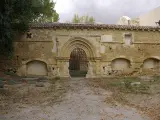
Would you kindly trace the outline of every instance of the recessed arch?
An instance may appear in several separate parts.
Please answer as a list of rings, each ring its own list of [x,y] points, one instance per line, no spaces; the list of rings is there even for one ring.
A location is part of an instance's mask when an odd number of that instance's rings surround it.
[[[126,56],[120,55],[118,55],[114,58],[110,60],[112,61],[116,59],[125,59],[131,62],[132,62],[132,59]]]
[[[33,61],[39,61],[43,62],[47,64],[47,60],[39,58],[32,58],[34,59],[29,59],[21,62],[23,63],[21,64],[25,65],[30,62]]]
[[[75,37],[70,39],[63,45],[63,46],[60,51],[59,56],[60,57],[67,57],[69,58],[72,51],[76,48],[80,48],[84,50],[87,56],[87,58],[92,58],[96,57],[96,53],[95,49],[96,50],[94,46],[87,40],[83,38],[79,37]]]
[[[131,64],[130,60],[129,60],[125,58],[115,58],[117,59],[113,59],[111,63],[111,66],[113,70],[122,70],[130,68]]]
[[[26,63],[26,70],[27,76],[47,76],[48,74],[47,68],[47,64],[45,62],[38,60],[33,60]]]
[[[88,63],[87,56],[84,50],[80,48],[76,47],[78,48],[73,49],[73,50],[70,55],[69,64],[69,72],[71,77],[85,77],[87,73],[88,69]]]
[[[159,62],[160,60],[154,57],[149,57],[151,58],[146,58],[143,62],[143,68],[146,69],[152,69],[160,67],[159,66]]]

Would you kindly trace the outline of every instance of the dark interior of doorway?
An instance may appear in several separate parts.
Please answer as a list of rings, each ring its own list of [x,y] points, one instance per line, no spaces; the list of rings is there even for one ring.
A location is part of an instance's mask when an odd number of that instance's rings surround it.
[[[76,48],[71,52],[70,56],[69,65],[69,72],[71,77],[86,77],[86,76],[88,69],[88,63],[86,54],[84,50],[80,48]]]

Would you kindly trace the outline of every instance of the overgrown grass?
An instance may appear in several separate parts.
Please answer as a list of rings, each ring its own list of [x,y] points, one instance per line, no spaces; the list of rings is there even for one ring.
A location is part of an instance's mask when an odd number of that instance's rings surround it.
[[[160,116],[160,103],[159,99],[160,93],[160,76],[151,76],[148,80],[146,76],[144,78],[143,80],[141,77],[120,77],[97,79],[92,80],[91,82],[93,82],[95,86],[98,85],[103,88],[107,90],[112,92],[112,95],[108,97],[106,97],[105,102],[108,104],[115,105],[118,103],[123,104],[121,105],[126,105],[137,108],[138,109],[149,116],[154,120],[159,120]],[[136,82],[141,83],[139,84],[131,85],[131,83],[135,83]],[[146,80],[145,78],[146,77]]]
[[[109,78],[101,79],[98,84],[101,84],[99,85],[106,89],[114,90],[118,91],[117,90],[124,93],[129,93],[144,94],[150,94],[151,90],[150,92],[150,88],[152,85],[156,85],[159,84],[160,86],[160,78],[159,76],[155,76],[152,81],[145,81],[140,79],[140,78],[133,77],[129,77],[113,78]]]

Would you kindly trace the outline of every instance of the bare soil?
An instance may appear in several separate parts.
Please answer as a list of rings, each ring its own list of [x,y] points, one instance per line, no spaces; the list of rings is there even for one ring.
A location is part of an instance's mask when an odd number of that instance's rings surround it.
[[[122,105],[126,105],[136,109],[142,113],[146,115],[151,119],[149,120],[160,120],[160,77],[152,77],[149,81],[143,80],[136,78],[114,78],[96,79],[90,80],[90,83],[102,88],[108,91],[110,91],[112,92],[112,96],[110,97],[106,97],[105,102],[113,105],[117,103],[117,102]],[[127,81],[136,82],[140,82],[141,84],[137,86],[128,86],[124,85],[126,80],[124,79],[127,79]],[[145,78],[147,78],[146,76]]]
[[[134,106],[127,105],[123,104],[117,100],[113,99],[114,92],[108,89],[104,89],[100,84],[98,84],[93,80],[88,80],[84,78],[71,78],[73,79],[60,80],[49,82],[44,82],[44,87],[35,87],[35,84],[27,84],[9,85],[5,85],[5,88],[0,90],[0,120],[152,120],[148,115],[143,113],[141,109],[139,109]]]

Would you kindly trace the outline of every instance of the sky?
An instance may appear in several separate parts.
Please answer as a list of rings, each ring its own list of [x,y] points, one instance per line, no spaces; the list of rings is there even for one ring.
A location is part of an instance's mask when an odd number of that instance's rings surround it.
[[[55,10],[59,13],[60,17],[60,22],[72,21],[70,20],[72,19],[74,14],[82,15],[86,15],[93,16],[95,19],[97,23],[101,23],[112,24],[116,23],[121,16],[129,16],[130,18],[134,18],[138,17],[155,8],[160,6],[160,0],[54,0],[56,3]]]

